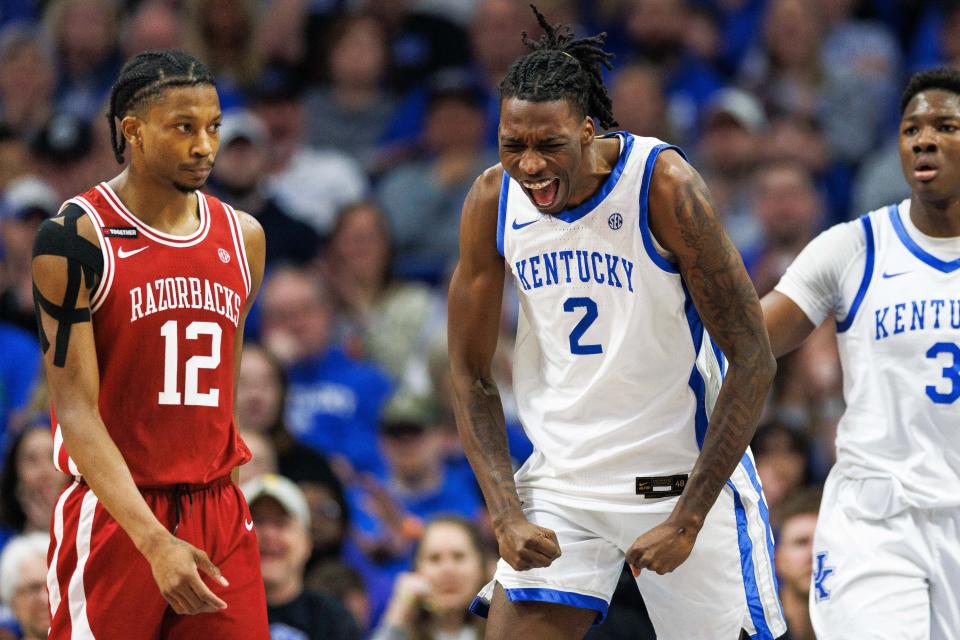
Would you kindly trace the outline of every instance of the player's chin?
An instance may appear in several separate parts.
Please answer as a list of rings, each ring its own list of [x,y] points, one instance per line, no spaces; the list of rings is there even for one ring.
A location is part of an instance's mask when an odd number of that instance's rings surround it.
[[[200,189],[205,185],[208,178],[204,177],[191,180],[179,180],[173,182],[173,186],[179,191],[186,193],[191,193]]]

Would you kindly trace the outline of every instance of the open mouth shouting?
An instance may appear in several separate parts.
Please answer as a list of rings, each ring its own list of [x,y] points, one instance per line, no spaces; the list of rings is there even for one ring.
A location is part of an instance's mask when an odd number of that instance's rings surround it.
[[[560,183],[559,178],[549,178],[538,181],[524,180],[520,183],[530,196],[536,206],[543,210],[551,208],[556,201]]]

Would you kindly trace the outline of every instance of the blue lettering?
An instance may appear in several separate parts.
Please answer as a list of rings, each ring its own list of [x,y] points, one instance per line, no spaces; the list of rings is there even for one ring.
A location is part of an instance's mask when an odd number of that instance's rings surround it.
[[[573,257],[573,251],[569,250],[564,250],[559,253],[560,258],[564,261],[565,267],[566,279],[566,283],[571,283],[571,274],[570,263]]]
[[[940,312],[941,308],[945,305],[945,300],[941,299],[935,299],[930,301],[931,305],[935,308],[935,316],[933,328],[938,330],[940,327]]]
[[[581,281],[585,283],[591,280],[589,268],[588,253],[585,251],[578,250],[576,251],[578,267],[578,274]]]
[[[534,288],[539,288],[544,285],[539,273],[540,256],[533,256],[529,258],[531,270],[531,276]]]
[[[622,288],[621,282],[616,272],[616,268],[620,258],[616,255],[606,254],[607,274],[607,280],[610,285],[618,288]]]
[[[526,258],[515,263],[516,268],[516,272],[519,279],[524,290],[530,290],[531,286],[525,276]]]
[[[543,254],[543,262],[546,274],[546,284],[549,285],[559,283],[557,264],[557,252],[553,252],[549,254]]]
[[[960,300],[954,299],[950,300],[951,312],[951,328],[956,329],[960,329]]]
[[[889,333],[885,326],[885,322],[886,316],[889,310],[889,307],[883,307],[881,316],[881,310],[875,310],[876,332],[875,340],[879,340],[888,337]],[[883,334],[881,337],[881,330]]]
[[[604,284],[604,277],[600,272],[603,262],[603,256],[597,252],[593,252],[591,256],[594,278],[598,284]]]
[[[912,302],[912,317],[910,330],[912,331],[924,329],[925,309],[926,301],[921,299],[919,307],[916,300]]]
[[[896,303],[895,306],[894,331],[894,334],[899,334],[904,332],[903,319],[901,315],[901,311],[905,309],[906,305],[903,303]]]
[[[633,292],[634,290],[632,286],[632,275],[634,264],[630,261],[625,258],[621,258],[626,272],[626,278],[628,285],[628,291]]]

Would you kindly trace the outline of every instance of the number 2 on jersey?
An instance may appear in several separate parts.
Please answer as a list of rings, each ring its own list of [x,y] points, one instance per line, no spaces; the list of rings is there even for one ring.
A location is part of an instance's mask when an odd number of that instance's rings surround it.
[[[195,355],[186,360],[183,399],[177,388],[179,363],[178,352],[178,321],[169,319],[161,328],[160,333],[165,342],[163,389],[158,395],[158,404],[167,405],[218,406],[219,396],[219,389],[214,388],[202,394],[198,389],[199,369],[215,369],[220,363],[220,353],[222,330],[218,324],[213,322],[195,321],[186,326],[185,337],[189,340],[197,340],[202,334],[211,336],[211,355]]]
[[[596,302],[588,297],[572,297],[565,300],[563,307],[565,312],[572,312],[576,309],[582,307],[587,311],[569,335],[569,341],[571,352],[576,355],[589,355],[603,353],[602,346],[598,344],[581,344],[580,340],[589,327],[598,317],[598,308]]]
[[[946,342],[937,342],[926,353],[926,357],[930,359],[937,359],[940,354],[947,354],[952,356],[952,365],[943,367],[942,376],[950,382],[950,389],[945,392],[939,391],[935,385],[927,385],[925,389],[926,393],[934,403],[943,404],[951,404],[960,398],[960,346],[954,343]]]

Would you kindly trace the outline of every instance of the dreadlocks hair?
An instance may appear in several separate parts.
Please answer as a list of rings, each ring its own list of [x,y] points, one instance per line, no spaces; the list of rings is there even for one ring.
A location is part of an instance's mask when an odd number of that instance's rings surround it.
[[[522,32],[523,43],[533,51],[515,60],[499,87],[501,99],[509,97],[536,102],[570,99],[583,115],[595,117],[604,129],[618,126],[612,112],[612,104],[603,81],[601,65],[610,71],[613,67],[611,61],[615,56],[603,49],[606,32],[575,40],[572,28],[561,24],[551,25],[532,3],[531,8],[545,33],[537,42],[529,38],[526,31]]]
[[[116,82],[112,86],[107,117],[110,127],[112,150],[119,165],[124,163],[125,138],[117,133],[117,122],[134,109],[160,95],[165,88],[177,86],[215,85],[215,80],[209,68],[203,63],[189,54],[178,50],[157,50],[141,53],[129,59],[124,65]]]

